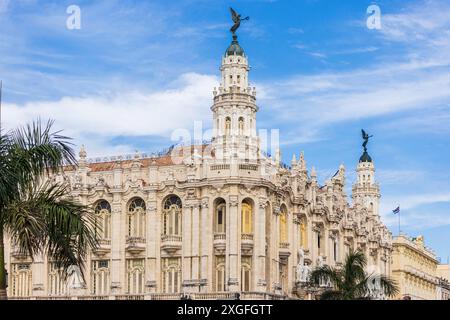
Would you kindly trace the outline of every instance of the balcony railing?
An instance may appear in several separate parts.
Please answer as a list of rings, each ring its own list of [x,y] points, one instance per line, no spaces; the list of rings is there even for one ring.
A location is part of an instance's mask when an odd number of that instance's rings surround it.
[[[258,165],[248,164],[240,164],[239,167],[240,170],[251,171],[258,171]]]
[[[145,244],[146,241],[145,238],[141,237],[133,237],[129,236],[131,237],[127,237],[126,242],[127,246],[129,244]]]
[[[181,242],[182,240],[182,236],[180,235],[170,235],[164,234],[162,235],[161,236],[161,241],[164,242]]]
[[[146,294],[126,294],[122,295],[100,296],[87,295],[83,296],[62,296],[58,297],[38,296],[16,297],[9,297],[10,300],[181,300],[183,295],[180,293],[167,294],[163,293],[148,293]],[[271,293],[259,292],[240,292],[240,300],[296,300],[296,298],[292,298],[284,295],[279,295]],[[212,292],[210,293],[195,293],[189,294],[189,298],[193,300],[233,300],[236,296],[236,292]]]
[[[141,252],[145,250],[146,240],[145,238],[141,237],[133,237],[129,236],[131,237],[127,237],[126,242],[126,250],[131,253],[134,254]]]
[[[174,235],[162,234],[161,237],[161,249],[166,251],[168,254],[172,254],[181,249],[182,245],[182,236],[180,235]]]
[[[214,239],[215,241],[226,240],[226,234],[224,233],[215,233],[214,235]]]

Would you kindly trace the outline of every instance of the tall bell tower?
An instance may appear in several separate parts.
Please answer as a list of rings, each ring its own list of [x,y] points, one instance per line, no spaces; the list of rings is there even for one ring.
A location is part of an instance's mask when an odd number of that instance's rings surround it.
[[[247,57],[243,49],[240,45],[238,41],[237,35],[233,33],[232,41],[222,58],[221,69],[221,82],[219,87],[214,89],[214,102],[211,108],[213,115],[213,143],[217,158],[220,154],[225,160],[235,158],[250,160],[256,159],[258,150],[258,139],[256,129],[256,114],[258,110],[256,103],[256,89],[249,86],[249,73],[250,69]]]

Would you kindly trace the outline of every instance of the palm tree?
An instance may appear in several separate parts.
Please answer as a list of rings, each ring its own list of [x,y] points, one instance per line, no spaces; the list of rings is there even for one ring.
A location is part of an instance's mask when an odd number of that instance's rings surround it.
[[[4,241],[4,236],[8,237],[16,250],[31,257],[40,254],[44,254],[54,261],[57,268],[61,269],[63,276],[67,276],[66,270],[73,265],[79,267],[83,274],[84,266],[84,258],[88,250],[96,247],[98,243],[95,233],[96,224],[93,213],[89,208],[78,203],[69,196],[69,190],[67,184],[52,183],[48,176],[61,171],[65,165],[75,166],[76,161],[70,138],[61,135],[57,132],[51,132],[52,120],[43,126],[39,120],[29,125],[10,132],[4,135],[0,133],[0,300],[7,299]]]
[[[320,296],[320,300],[344,300],[371,299],[373,294],[372,288],[375,288],[388,297],[394,297],[398,292],[398,287],[395,281],[386,276],[382,275],[368,274],[365,270],[367,264],[367,260],[365,256],[362,252],[350,252],[347,256],[344,265],[340,268],[335,268],[328,266],[318,267],[311,272],[310,281],[313,286],[326,283],[330,284],[329,288],[325,289]]]

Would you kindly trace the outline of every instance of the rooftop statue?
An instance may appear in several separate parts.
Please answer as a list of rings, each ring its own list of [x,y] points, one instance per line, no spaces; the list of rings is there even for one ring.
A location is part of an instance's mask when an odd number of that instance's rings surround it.
[[[247,16],[246,18],[241,18],[241,15],[237,13],[234,9],[230,7],[230,9],[232,17],[234,24],[230,30],[234,36],[239,26],[240,28],[241,21],[249,20],[251,18]]]
[[[362,130],[362,137],[364,141],[362,147],[363,145],[364,151],[365,152],[367,152],[367,145],[369,141],[369,138],[373,137],[373,135],[370,135],[365,132],[366,131],[362,129],[361,132]]]

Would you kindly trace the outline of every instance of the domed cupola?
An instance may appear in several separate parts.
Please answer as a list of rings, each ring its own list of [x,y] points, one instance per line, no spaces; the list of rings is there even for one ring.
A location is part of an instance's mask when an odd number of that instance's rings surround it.
[[[243,49],[239,44],[237,38],[237,34],[236,36],[234,33],[232,42],[230,45],[227,49],[225,55],[226,56],[235,56],[233,55],[239,56],[243,56],[244,58],[245,54]]]
[[[362,162],[368,162],[372,163],[373,162],[371,157],[370,156],[367,151],[364,151],[364,152],[360,158],[359,160],[360,164]]]

